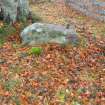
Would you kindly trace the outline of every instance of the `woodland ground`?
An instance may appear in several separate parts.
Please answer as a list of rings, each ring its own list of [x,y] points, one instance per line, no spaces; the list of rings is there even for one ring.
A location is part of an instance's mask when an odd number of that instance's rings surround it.
[[[69,22],[75,25],[80,38],[82,38],[80,44],[76,46],[68,45],[49,44],[44,45],[40,46],[43,50],[41,54],[37,56],[34,54],[29,54],[32,47],[28,46],[23,46],[17,42],[20,42],[19,34],[20,34],[19,28],[21,27],[20,23],[14,24],[15,31],[12,36],[8,37],[6,42],[0,47],[0,105],[105,105],[105,29],[105,24],[94,20],[85,16],[76,11],[74,11],[70,8],[66,8],[62,2],[56,4],[54,3],[35,4],[31,6],[32,11],[38,15],[42,18],[42,22],[45,22],[65,25]],[[1,21],[1,27],[3,25]]]

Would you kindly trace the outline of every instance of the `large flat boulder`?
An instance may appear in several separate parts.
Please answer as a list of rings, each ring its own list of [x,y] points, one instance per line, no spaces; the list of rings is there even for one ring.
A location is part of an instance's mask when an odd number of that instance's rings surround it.
[[[71,42],[75,44],[76,42],[77,44],[78,38],[75,28],[72,26],[71,26],[68,28],[65,27],[61,25],[50,24],[44,23],[35,23],[27,27],[23,30],[21,34],[22,42],[24,44],[32,45],[41,44],[52,43],[65,44]]]

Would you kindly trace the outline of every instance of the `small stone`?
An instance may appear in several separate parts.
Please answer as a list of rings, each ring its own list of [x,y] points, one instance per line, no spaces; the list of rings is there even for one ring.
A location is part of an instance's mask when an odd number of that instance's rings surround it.
[[[39,93],[42,94],[46,93],[48,91],[47,88],[40,87],[42,88],[39,89]]]
[[[20,56],[20,58],[24,58],[28,56],[28,54],[26,53],[22,53],[18,56]]]
[[[4,64],[6,61],[4,59],[0,59],[0,64]]]

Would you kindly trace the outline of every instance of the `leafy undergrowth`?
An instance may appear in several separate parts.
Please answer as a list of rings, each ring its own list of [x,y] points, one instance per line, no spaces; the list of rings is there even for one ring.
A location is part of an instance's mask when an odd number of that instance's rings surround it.
[[[22,22],[17,22],[12,24],[8,24],[2,21],[0,21],[0,46],[1,46],[7,41],[17,42],[20,43],[21,41],[20,34],[21,30],[29,24],[28,21],[26,24]]]
[[[4,23],[1,21],[0,22],[0,46],[2,46],[5,41],[6,37],[8,37],[8,35],[10,35],[14,33],[16,33],[16,29],[11,25]]]
[[[105,51],[104,47],[105,43],[102,39],[98,39],[95,44],[90,44],[89,43],[87,47],[80,47],[82,46],[75,47],[68,45],[48,44],[40,46],[32,47],[28,46],[26,47],[21,46],[21,44],[14,44],[10,42],[6,42],[1,48],[0,46],[0,104],[3,105],[91,105],[104,105],[105,101]],[[37,57],[34,53],[29,54],[29,53],[33,48],[36,49],[41,48],[43,50],[41,54],[38,53]],[[36,54],[36,50],[34,51]]]

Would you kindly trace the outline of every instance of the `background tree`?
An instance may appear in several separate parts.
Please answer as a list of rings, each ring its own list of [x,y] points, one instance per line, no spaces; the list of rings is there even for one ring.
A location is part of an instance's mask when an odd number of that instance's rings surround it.
[[[15,19],[21,19],[26,18],[29,13],[29,1],[27,0],[0,0],[0,19],[3,20],[14,22],[17,20]]]

